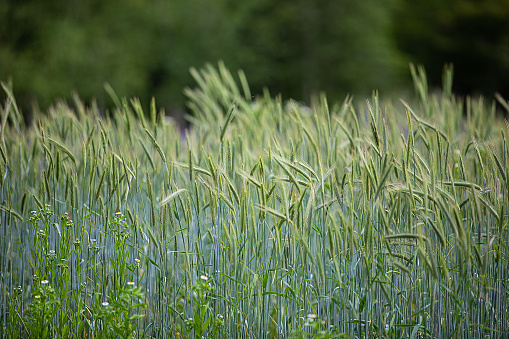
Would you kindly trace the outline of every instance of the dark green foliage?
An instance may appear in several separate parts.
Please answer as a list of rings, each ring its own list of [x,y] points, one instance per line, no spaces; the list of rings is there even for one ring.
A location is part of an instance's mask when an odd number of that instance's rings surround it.
[[[138,97],[146,109],[152,97],[172,115],[181,114],[184,103],[182,88],[194,84],[188,69],[221,60],[234,69],[243,69],[250,80],[253,95],[262,95],[264,86],[274,95],[310,102],[313,92],[326,91],[331,101],[342,101],[347,93],[364,98],[374,89],[397,93],[411,82],[407,70],[408,62],[422,63],[433,76],[430,85],[439,86],[443,65],[452,62],[456,70],[455,92],[463,94],[479,91],[491,96],[497,90],[504,94],[509,90],[509,0],[466,1],[422,0],[413,1],[295,0],[272,1],[268,0],[183,0],[69,1],[3,0],[0,5],[0,81],[12,78],[17,99],[25,115],[30,112],[35,101],[44,110],[59,97],[70,99],[74,89],[86,103],[96,98],[101,109],[114,106],[103,85],[109,83],[119,97]]]
[[[440,85],[440,76],[444,63],[454,63],[455,69],[455,91],[465,94],[475,91],[490,95],[497,91],[505,92],[509,91],[509,22],[509,0],[492,0],[482,1],[472,0],[464,1],[420,0],[409,2],[400,0],[393,23],[393,30],[397,45],[414,62],[424,64],[431,75],[436,75],[430,79],[434,85]]]
[[[70,98],[71,91],[76,90],[86,102],[97,97],[100,106],[113,106],[103,86],[105,82],[109,83],[119,97],[137,96],[145,106],[153,95],[159,104],[171,110],[183,106],[185,100],[180,89],[193,83],[188,68],[222,60],[231,67],[244,69],[252,87],[254,95],[262,93],[263,87],[267,85],[272,94],[282,93],[284,97],[309,100],[311,93],[322,90],[328,91],[333,99],[342,100],[346,92],[366,95],[374,88],[390,88],[401,80],[401,71],[406,72],[406,66],[391,43],[389,28],[391,8],[371,0],[362,2],[321,0],[313,2],[303,0],[285,1],[252,0],[239,2],[230,0],[143,1],[130,0],[121,2],[109,1],[72,2],[58,0],[48,2],[6,0],[0,7],[0,79],[13,78],[14,90],[21,105],[27,112],[36,99],[43,110],[58,97]]]

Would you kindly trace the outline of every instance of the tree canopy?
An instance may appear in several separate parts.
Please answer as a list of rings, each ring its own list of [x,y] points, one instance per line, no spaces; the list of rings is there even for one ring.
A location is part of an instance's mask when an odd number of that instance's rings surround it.
[[[154,95],[158,104],[170,110],[184,106],[182,89],[193,84],[188,68],[223,60],[230,69],[244,69],[255,94],[262,92],[265,85],[272,94],[282,93],[283,97],[307,101],[313,93],[325,90],[332,99],[342,100],[347,93],[364,95],[375,89],[394,92],[409,84],[408,62],[422,63],[438,84],[443,64],[453,62],[456,70],[455,85],[461,93],[505,91],[509,90],[509,0],[465,1],[417,0],[410,3],[402,0],[377,1],[331,0],[244,0],[177,0],[73,1],[5,0],[0,5],[0,80],[12,78],[17,98],[26,109],[35,101],[45,107],[59,97],[68,98],[75,89],[84,100],[95,98],[104,106],[112,104],[103,87],[107,81],[119,96],[137,96],[146,104]]]

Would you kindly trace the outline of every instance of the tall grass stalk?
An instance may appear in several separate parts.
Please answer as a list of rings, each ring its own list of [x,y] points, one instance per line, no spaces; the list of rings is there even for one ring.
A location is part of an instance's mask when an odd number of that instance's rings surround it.
[[[191,71],[199,87],[186,90],[193,124],[183,137],[177,126],[157,113],[154,101],[146,115],[139,100],[119,99],[110,86],[106,86],[117,107],[104,117],[94,104],[88,107],[75,96],[73,106],[59,101],[45,114],[35,115],[33,126],[25,126],[9,85],[1,84],[8,97],[1,108],[0,163],[0,337],[49,337],[198,338],[331,337],[379,338],[450,337],[478,338],[507,336],[509,297],[508,231],[509,181],[508,127],[481,98],[460,99],[451,92],[452,68],[445,71],[443,92],[430,93],[423,68],[411,68],[419,100],[415,103],[383,101],[375,91],[366,104],[355,107],[350,98],[332,107],[322,95],[309,106],[270,97],[268,92],[254,100],[242,71],[238,83],[223,64]]]

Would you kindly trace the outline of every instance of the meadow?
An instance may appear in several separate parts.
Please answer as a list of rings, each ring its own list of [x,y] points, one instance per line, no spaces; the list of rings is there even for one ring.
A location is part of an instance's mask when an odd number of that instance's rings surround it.
[[[7,338],[330,338],[469,338],[506,337],[509,333],[509,265],[508,260],[509,152],[506,139],[509,128],[494,104],[480,98],[457,98],[452,92],[452,68],[445,70],[442,90],[429,91],[424,69],[411,67],[417,98],[411,102],[379,98],[377,93],[358,106],[351,98],[331,107],[323,94],[308,105],[271,96],[268,92],[254,99],[242,70],[232,75],[223,64],[191,71],[198,87],[186,90],[192,126],[183,133],[152,101],[146,110],[138,99],[118,98],[111,87],[105,86],[117,108],[104,114],[95,104],[85,105],[76,94],[72,103],[58,102],[44,114],[35,114],[30,127],[23,121],[10,85],[2,83],[7,99],[1,107],[0,150],[0,336]],[[499,96],[499,105],[509,111],[509,104]]]

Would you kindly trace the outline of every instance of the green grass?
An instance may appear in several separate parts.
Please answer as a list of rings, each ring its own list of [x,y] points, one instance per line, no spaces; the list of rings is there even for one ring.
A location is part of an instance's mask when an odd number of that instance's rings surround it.
[[[242,72],[238,83],[223,65],[191,71],[200,87],[186,90],[194,124],[184,135],[151,104],[147,115],[138,100],[120,99],[108,88],[118,108],[103,117],[94,104],[87,108],[77,97],[72,104],[58,103],[44,115],[36,115],[32,127],[25,126],[9,86],[3,86],[8,98],[1,109],[0,210],[0,332],[3,337],[171,338],[194,337],[230,338],[301,337],[405,338],[496,337],[507,335],[509,298],[508,232],[509,154],[506,138],[509,131],[492,106],[480,99],[460,99],[451,94],[452,70],[445,72],[443,92],[429,94],[423,69],[412,69],[419,100],[411,105],[404,102],[381,101],[377,94],[357,108],[348,97],[343,104],[330,107],[323,95],[309,107],[265,95],[253,100]]]

